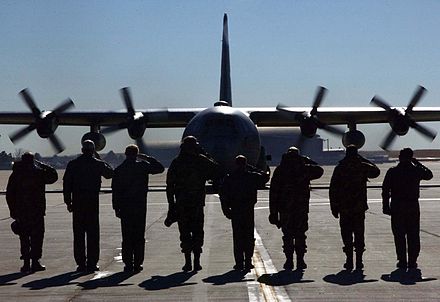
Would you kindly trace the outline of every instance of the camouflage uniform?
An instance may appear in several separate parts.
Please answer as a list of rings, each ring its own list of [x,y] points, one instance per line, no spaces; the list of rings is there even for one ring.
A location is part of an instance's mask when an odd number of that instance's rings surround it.
[[[233,243],[234,255],[236,266],[233,268],[240,269],[244,268],[242,263],[248,269],[252,267],[251,260],[254,249],[254,206],[257,201],[257,190],[263,186],[269,179],[270,175],[249,166],[246,170],[236,170],[226,176],[220,192],[220,198],[223,212],[227,218],[231,219],[233,234]]]
[[[144,156],[145,160],[136,160],[136,157],[128,158],[120,165],[115,170],[115,174],[112,181],[112,185],[113,195],[112,194],[113,208],[117,215],[121,220],[122,242],[122,259],[127,268],[140,268],[144,260],[145,239],[146,213],[147,208],[146,206],[148,187],[148,175],[162,173],[165,168],[155,158]]]
[[[92,154],[82,154],[77,158],[69,162],[66,168],[63,180],[63,188],[64,200],[68,207],[72,208],[73,216],[74,252],[74,257],[76,262],[79,267],[84,267],[95,268],[99,258],[99,193],[101,185],[101,176],[108,179],[112,177],[114,173],[110,165],[103,161],[94,157]],[[85,250],[85,237],[87,237],[87,254]]]
[[[306,239],[307,237],[305,233],[308,229],[308,221],[310,190],[310,181],[321,177],[323,173],[323,169],[310,159],[299,155],[294,155],[287,153],[283,155],[281,163],[275,170],[271,181],[269,198],[270,214],[271,223],[277,224],[282,229],[283,235],[283,250],[286,256],[285,268],[289,269],[293,268],[293,253],[296,252],[299,267],[306,268],[303,257],[307,250]]]
[[[336,219],[340,214],[340,221],[339,221],[342,240],[344,245],[343,250],[347,256],[347,263],[343,266],[349,269],[353,268],[353,246],[355,250],[357,258],[357,268],[363,268],[362,255],[365,249],[364,230],[365,213],[368,208],[367,201],[367,182],[369,178],[375,178],[379,176],[380,172],[379,168],[369,161],[357,154],[356,150],[356,154],[348,156],[341,160],[334,170],[331,180],[329,192],[331,210]],[[354,244],[353,241],[353,234],[354,236]]]
[[[418,200],[421,180],[430,180],[433,176],[432,172],[418,161],[414,160],[413,161],[401,162],[396,166],[389,169],[387,172],[382,185],[382,193],[384,213],[391,215],[391,220],[392,230],[394,237],[396,251],[399,267],[406,268],[407,263],[410,268],[417,268],[417,260],[420,250],[420,209]],[[407,259],[407,252],[406,245],[408,245],[408,262]],[[391,206],[389,201],[391,196]]]
[[[42,256],[42,248],[45,228],[44,223],[44,219],[46,208],[45,185],[54,183],[58,179],[58,175],[55,169],[40,162],[26,163],[22,161],[14,164],[12,173],[7,184],[6,198],[10,213],[11,218],[17,220],[20,227],[21,258],[29,263],[29,260],[38,261]]]
[[[166,184],[167,182],[167,197],[171,207],[175,207],[177,213],[181,244],[181,249],[182,253],[194,252],[195,253],[201,253],[203,244],[204,236],[203,225],[204,227],[204,215],[203,208],[205,204],[205,184],[208,179],[212,179],[217,174],[218,166],[214,161],[201,154],[188,154],[181,152],[178,157],[173,160],[168,170]]]

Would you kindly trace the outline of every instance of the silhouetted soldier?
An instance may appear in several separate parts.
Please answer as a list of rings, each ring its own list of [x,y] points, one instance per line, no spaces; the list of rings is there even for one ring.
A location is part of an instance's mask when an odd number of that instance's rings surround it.
[[[382,187],[383,213],[391,216],[391,223],[398,262],[396,267],[406,269],[407,265],[411,270],[417,268],[417,260],[420,250],[420,211],[419,202],[420,180],[431,180],[433,176],[431,171],[413,157],[413,151],[409,148],[405,148],[400,151],[398,165],[388,170],[384,179]],[[408,260],[407,257],[407,245],[408,247]],[[391,206],[389,200],[391,196]]]
[[[341,231],[341,235],[344,245],[343,250],[346,255],[345,269],[349,270],[353,270],[353,246],[356,252],[356,269],[360,271],[363,267],[363,254],[365,250],[365,243],[364,234],[365,228],[364,224],[365,220],[365,213],[368,208],[367,201],[367,182],[369,178],[375,178],[379,176],[380,172],[379,168],[371,162],[359,155],[356,146],[348,146],[346,150],[346,155],[335,168],[331,180],[329,192],[331,211],[335,218],[340,218],[339,222]]]
[[[42,256],[42,250],[45,228],[44,218],[46,209],[45,184],[51,184],[57,181],[58,175],[55,169],[34,159],[34,154],[27,152],[22,155],[21,160],[13,165],[13,171],[9,179],[7,186],[6,198],[10,213],[11,218],[16,219],[15,226],[18,226],[21,249],[21,259],[25,262],[20,272],[41,271],[45,270],[45,266],[40,264],[39,260]],[[29,263],[32,258],[32,265]]]
[[[220,193],[220,198],[223,212],[226,217],[231,220],[233,233],[233,245],[235,264],[233,268],[236,270],[249,270],[253,268],[252,262],[252,258],[254,250],[254,206],[257,201],[258,188],[264,186],[269,179],[270,174],[259,170],[247,164],[246,156],[238,155],[235,160],[236,165],[235,170],[228,174],[225,178]]]
[[[113,192],[112,199],[116,216],[121,219],[122,242],[122,259],[125,265],[124,271],[129,272],[139,272],[143,269],[142,265],[144,260],[145,241],[146,211],[147,209],[148,175],[162,173],[164,170],[164,166],[153,157],[143,154],[139,154],[139,148],[135,145],[128,145],[125,151],[126,158],[124,162],[115,169],[115,174],[112,181],[112,188]]]
[[[73,213],[74,256],[77,266],[77,271],[82,272],[99,270],[97,265],[99,258],[99,242],[100,238],[99,229],[99,194],[102,176],[108,179],[112,177],[114,173],[109,164],[95,157],[100,157],[95,151],[95,146],[92,140],[85,140],[82,144],[82,155],[75,159],[69,162],[66,168],[63,180],[63,186],[64,202],[66,203],[68,211]],[[87,244],[84,243],[87,239]]]
[[[306,239],[307,237],[305,233],[308,229],[308,220],[310,193],[310,181],[321,177],[323,173],[323,169],[314,161],[304,156],[301,156],[297,148],[291,147],[282,157],[280,164],[274,171],[270,187],[269,201],[270,211],[269,219],[270,223],[282,228],[283,236],[283,250],[286,257],[286,261],[283,267],[287,270],[292,270],[294,266],[293,261],[293,255],[296,251],[297,263],[297,269],[305,269],[307,266],[304,260],[304,256],[307,250]]]
[[[203,154],[201,154],[202,150],[194,136],[187,136],[182,141],[180,153],[172,162],[168,170],[167,177],[167,195],[170,211],[176,211],[181,243],[181,250],[185,257],[185,264],[181,270],[188,271],[192,270],[191,257],[191,252],[194,252],[194,271],[201,270],[200,259],[204,238],[204,214],[203,210],[205,203],[205,184],[207,180],[215,178],[218,174],[219,167],[217,163]]]

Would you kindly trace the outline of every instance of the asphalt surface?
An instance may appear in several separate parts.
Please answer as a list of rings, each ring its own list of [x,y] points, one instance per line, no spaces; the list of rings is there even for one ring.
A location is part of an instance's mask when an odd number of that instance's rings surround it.
[[[268,191],[260,191],[255,213],[256,219],[256,246],[253,260],[256,268],[247,274],[233,272],[232,236],[230,223],[222,214],[217,195],[208,195],[205,210],[205,243],[201,261],[204,269],[198,272],[183,273],[181,269],[184,259],[180,252],[177,224],[167,228],[163,224],[167,209],[165,192],[149,192],[144,271],[134,275],[124,274],[120,255],[121,239],[119,222],[111,209],[111,194],[101,194],[100,216],[101,236],[100,272],[81,276],[75,273],[76,266],[73,259],[71,217],[62,201],[62,195],[58,193],[48,194],[45,238],[42,262],[47,266],[47,271],[26,275],[19,273],[21,265],[18,237],[11,232],[9,214],[4,196],[0,196],[0,301],[216,301],[220,300],[241,301],[295,301],[300,300],[321,301],[436,301],[440,300],[440,188],[424,188],[421,193],[421,238],[422,250],[419,259],[420,275],[397,274],[395,266],[396,260],[389,218],[381,213],[380,189],[369,189],[369,210],[366,215],[366,251],[364,255],[364,272],[348,274],[341,268],[344,261],[338,221],[331,216],[328,201],[328,191],[325,187],[329,180],[333,167],[325,167],[324,177],[313,184],[319,189],[313,190],[310,209],[306,261],[309,267],[303,272],[285,272],[282,268],[285,259],[282,250],[281,231],[268,223]],[[428,161],[427,165],[434,171],[434,178],[430,183],[440,183],[440,163]],[[151,184],[156,187],[163,187],[165,174],[151,178]],[[4,190],[10,171],[0,171],[0,189]],[[390,164],[382,164],[380,178],[371,182],[372,186],[378,185]],[[60,180],[49,189],[61,189]],[[108,188],[109,182],[104,182],[103,186]]]

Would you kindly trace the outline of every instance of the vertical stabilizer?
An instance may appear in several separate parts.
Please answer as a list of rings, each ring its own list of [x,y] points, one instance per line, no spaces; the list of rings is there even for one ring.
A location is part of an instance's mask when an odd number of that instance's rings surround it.
[[[222,49],[221,68],[220,91],[220,101],[226,101],[231,107],[232,105],[231,81],[230,74],[230,64],[229,47],[228,30],[228,26],[227,15],[225,12],[223,22],[223,28]]]

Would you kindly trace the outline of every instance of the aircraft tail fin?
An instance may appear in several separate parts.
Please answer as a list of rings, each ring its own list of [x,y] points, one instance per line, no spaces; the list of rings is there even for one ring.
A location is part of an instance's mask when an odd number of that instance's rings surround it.
[[[228,24],[227,15],[225,12],[223,20],[223,28],[222,49],[221,68],[220,91],[220,101],[226,101],[231,107],[232,105],[231,79],[230,74],[230,62],[229,49],[228,28]]]

